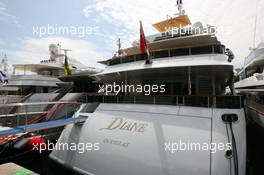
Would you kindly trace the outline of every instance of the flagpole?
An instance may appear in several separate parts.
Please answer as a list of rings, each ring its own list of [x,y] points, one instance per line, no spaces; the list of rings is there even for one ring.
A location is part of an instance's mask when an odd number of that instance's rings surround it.
[[[150,64],[152,63],[150,55],[147,44],[143,28],[142,21],[140,21],[140,50],[142,55],[147,54],[146,64]]]
[[[69,49],[60,49],[64,51],[65,60],[64,61],[64,71],[66,75],[71,75],[71,71],[69,66],[67,54],[67,51],[72,51]]]

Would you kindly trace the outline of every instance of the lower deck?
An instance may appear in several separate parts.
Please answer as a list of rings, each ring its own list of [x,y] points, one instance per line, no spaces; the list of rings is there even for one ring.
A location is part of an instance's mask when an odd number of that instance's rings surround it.
[[[151,95],[224,95],[228,82],[232,83],[233,75],[233,66],[225,65],[213,65],[208,66],[189,66],[175,67],[157,68],[153,68],[120,72],[116,72],[102,75],[98,75],[98,79],[97,83],[109,84],[128,85],[156,85],[161,86],[162,84],[165,88],[165,92],[152,92]],[[137,93],[135,93],[119,93],[126,96],[128,94],[133,95]],[[136,94],[141,95],[143,94],[138,93]]]

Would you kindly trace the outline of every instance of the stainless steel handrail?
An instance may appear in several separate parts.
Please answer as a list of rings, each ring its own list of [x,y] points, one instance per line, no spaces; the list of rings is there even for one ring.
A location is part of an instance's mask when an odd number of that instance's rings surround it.
[[[16,103],[4,104],[0,104],[0,108],[3,107],[7,107],[22,106],[36,105],[40,105],[53,104],[82,104],[76,101],[60,101],[58,102],[39,102],[23,103]]]
[[[49,112],[47,111],[40,111],[36,112],[24,112],[20,113],[6,114],[2,114],[1,113],[0,118],[5,117],[13,117],[17,116],[30,115],[43,114]]]
[[[82,102],[85,103],[99,102],[104,103],[130,103],[137,104],[138,102],[138,97],[143,98],[145,97],[147,101],[146,104],[162,104],[162,100],[158,100],[158,97],[168,97],[174,98],[175,102],[176,103],[172,102],[171,105],[191,106],[202,107],[226,108],[241,108],[243,107],[243,103],[242,96],[238,95],[227,96],[225,95],[214,96],[210,95],[152,95],[148,96],[140,95],[110,95],[94,94],[96,93],[90,94],[88,93],[83,95],[85,95],[85,101]],[[197,105],[197,101],[200,97],[201,100],[202,98],[201,105]],[[123,97],[131,97],[131,99],[127,101],[127,99],[123,100]]]
[[[0,107],[4,108],[5,107],[11,107],[15,106],[22,107],[22,111],[24,112],[17,113],[0,115],[0,118],[5,117],[9,118],[7,117],[16,117],[15,120],[16,123],[13,123],[11,127],[18,128],[21,126],[23,130],[23,131],[20,132],[27,132],[28,130],[28,126],[37,122],[41,121],[43,116],[41,115],[43,114],[49,114],[50,111],[52,113],[50,115],[54,116],[54,112],[57,112],[57,109],[63,113],[62,115],[64,119],[73,118],[74,118],[74,123],[76,116],[74,115],[70,115],[72,110],[68,111],[68,107],[64,110],[60,110],[60,106],[62,105],[55,106],[55,110],[46,111],[30,112],[28,108],[31,106],[38,105],[42,105],[55,104],[53,105],[60,104],[68,104],[73,105],[74,112],[72,113],[74,114],[78,108],[82,103],[75,101],[58,101],[56,102],[42,102],[24,103],[20,103],[6,104],[0,105]],[[49,115],[47,121],[57,120],[59,119],[50,119]],[[37,115],[35,114],[40,114],[40,116],[38,116],[36,117],[31,115]],[[46,128],[51,128],[47,126]],[[55,114],[55,116],[57,115],[59,114]],[[4,118],[3,121],[5,120]]]

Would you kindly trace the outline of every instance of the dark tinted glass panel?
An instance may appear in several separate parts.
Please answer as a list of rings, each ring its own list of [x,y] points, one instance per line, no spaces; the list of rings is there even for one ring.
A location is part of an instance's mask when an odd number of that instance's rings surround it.
[[[210,104],[208,100],[209,100],[207,96],[185,96],[184,99],[185,106],[190,106],[205,107],[210,107]]]
[[[118,101],[117,96],[104,96],[103,100],[105,104],[106,103],[117,103]]]
[[[243,107],[243,100],[241,96],[217,96],[216,99],[216,105],[215,103],[216,108],[229,108],[238,109],[242,107]]]
[[[214,53],[219,53],[223,54],[224,52],[224,46],[220,45],[214,45]]]
[[[169,57],[169,53],[168,50],[163,50],[165,51],[157,51],[152,54],[154,54],[154,58],[160,58]]]
[[[153,104],[154,102],[154,98],[151,96],[136,96],[135,100],[136,102],[136,104]]]
[[[208,54],[212,53],[212,46],[205,46],[203,47],[197,47],[191,48],[191,53],[192,55],[199,54]]]
[[[180,49],[174,49],[170,51],[170,55],[173,56],[180,56],[189,55],[189,48],[184,48]]]
[[[137,54],[139,55],[134,56],[136,57],[136,61],[143,60],[145,60],[147,57],[147,55]]]
[[[120,64],[120,58],[115,58],[110,61],[110,65],[113,65]]]
[[[118,101],[120,102],[118,103],[134,103],[135,101],[135,97],[133,96],[120,96]]]
[[[128,56],[130,57],[126,57],[122,58],[122,63],[133,62],[134,60],[134,56]]]
[[[155,104],[168,105],[176,105],[176,97],[172,96],[156,96],[155,99]]]

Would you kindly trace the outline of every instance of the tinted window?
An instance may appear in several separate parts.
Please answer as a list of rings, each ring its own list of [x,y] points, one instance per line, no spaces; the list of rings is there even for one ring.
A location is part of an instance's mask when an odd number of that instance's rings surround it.
[[[208,54],[212,53],[212,46],[204,46],[202,47],[197,47],[191,48],[191,53],[192,55],[199,54]]]
[[[143,60],[144,60],[148,57],[147,56],[146,54],[142,55],[143,54],[139,54],[134,57],[136,57],[136,61]]]
[[[224,46],[220,45],[214,45],[214,53],[219,53],[223,54],[224,52]]]
[[[154,54],[154,58],[160,58],[169,57],[169,53],[168,50],[163,50],[165,51],[157,51],[152,54]]]
[[[170,51],[170,55],[173,56],[178,56],[189,55],[189,48],[184,48],[180,49],[174,49]]]
[[[130,56],[122,58],[122,63],[133,62],[134,60],[134,56]]]
[[[120,58],[115,58],[110,61],[110,65],[113,65],[120,64]]]

